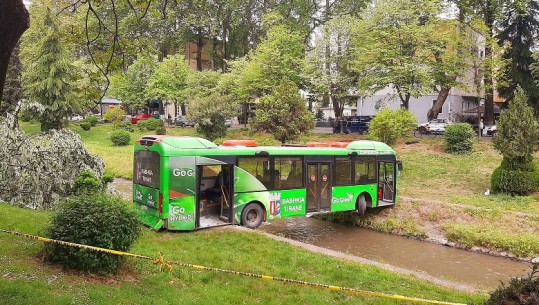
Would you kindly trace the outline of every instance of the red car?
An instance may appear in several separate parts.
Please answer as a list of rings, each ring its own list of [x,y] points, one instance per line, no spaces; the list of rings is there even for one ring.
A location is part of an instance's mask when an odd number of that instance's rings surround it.
[[[144,113],[140,113],[135,115],[131,118],[131,123],[133,124],[137,124],[138,121],[143,120],[149,119],[153,117],[151,114]]]

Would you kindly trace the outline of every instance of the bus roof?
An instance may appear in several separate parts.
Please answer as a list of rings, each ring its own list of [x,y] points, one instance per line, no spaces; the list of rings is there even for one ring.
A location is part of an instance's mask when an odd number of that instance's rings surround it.
[[[380,142],[363,140],[352,141],[343,148],[337,147],[301,147],[295,146],[291,147],[281,146],[258,146],[254,147],[236,146],[219,146],[203,138],[183,136],[143,136],[136,143],[135,150],[149,149],[157,151],[163,156],[225,156],[229,155],[238,156],[252,156],[305,155],[340,155],[344,156],[352,154],[363,155],[385,155],[390,154],[394,156],[395,152],[391,147],[384,143]]]

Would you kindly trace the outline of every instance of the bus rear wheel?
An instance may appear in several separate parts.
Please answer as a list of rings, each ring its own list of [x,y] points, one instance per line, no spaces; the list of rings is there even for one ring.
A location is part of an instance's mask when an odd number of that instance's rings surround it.
[[[251,229],[255,229],[259,227],[261,224],[263,220],[263,216],[264,212],[261,206],[255,203],[250,203],[243,210],[241,219],[242,221],[242,225],[246,227]]]
[[[357,200],[357,213],[361,216],[363,216],[365,213],[367,206],[366,200],[364,195],[360,195]]]

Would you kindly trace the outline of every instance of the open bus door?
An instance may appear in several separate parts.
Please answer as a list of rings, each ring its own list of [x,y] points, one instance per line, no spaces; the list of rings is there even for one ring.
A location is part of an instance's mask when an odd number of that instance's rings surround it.
[[[234,176],[233,165],[223,164],[217,164],[211,165],[201,165],[197,166],[198,178],[198,192],[196,209],[197,211],[197,228],[203,228],[229,224],[232,223],[233,217],[232,215],[233,211],[233,186]]]
[[[378,161],[378,206],[392,205],[395,203],[396,187],[396,161]]]

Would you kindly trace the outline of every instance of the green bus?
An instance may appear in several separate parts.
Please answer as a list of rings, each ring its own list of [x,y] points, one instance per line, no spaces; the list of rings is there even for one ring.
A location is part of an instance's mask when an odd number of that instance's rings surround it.
[[[281,147],[258,147],[254,141],[240,140],[227,140],[220,146],[202,138],[166,136],[143,136],[136,143],[134,149],[133,200],[144,223],[156,230],[193,230],[221,225],[240,224],[249,228],[257,228],[264,221],[273,219],[307,215],[322,212],[355,211],[363,213],[365,209],[394,205],[396,201],[398,174],[402,164],[396,160],[395,151],[384,143],[369,141],[335,142],[330,145],[319,143],[309,143],[305,146]]]

